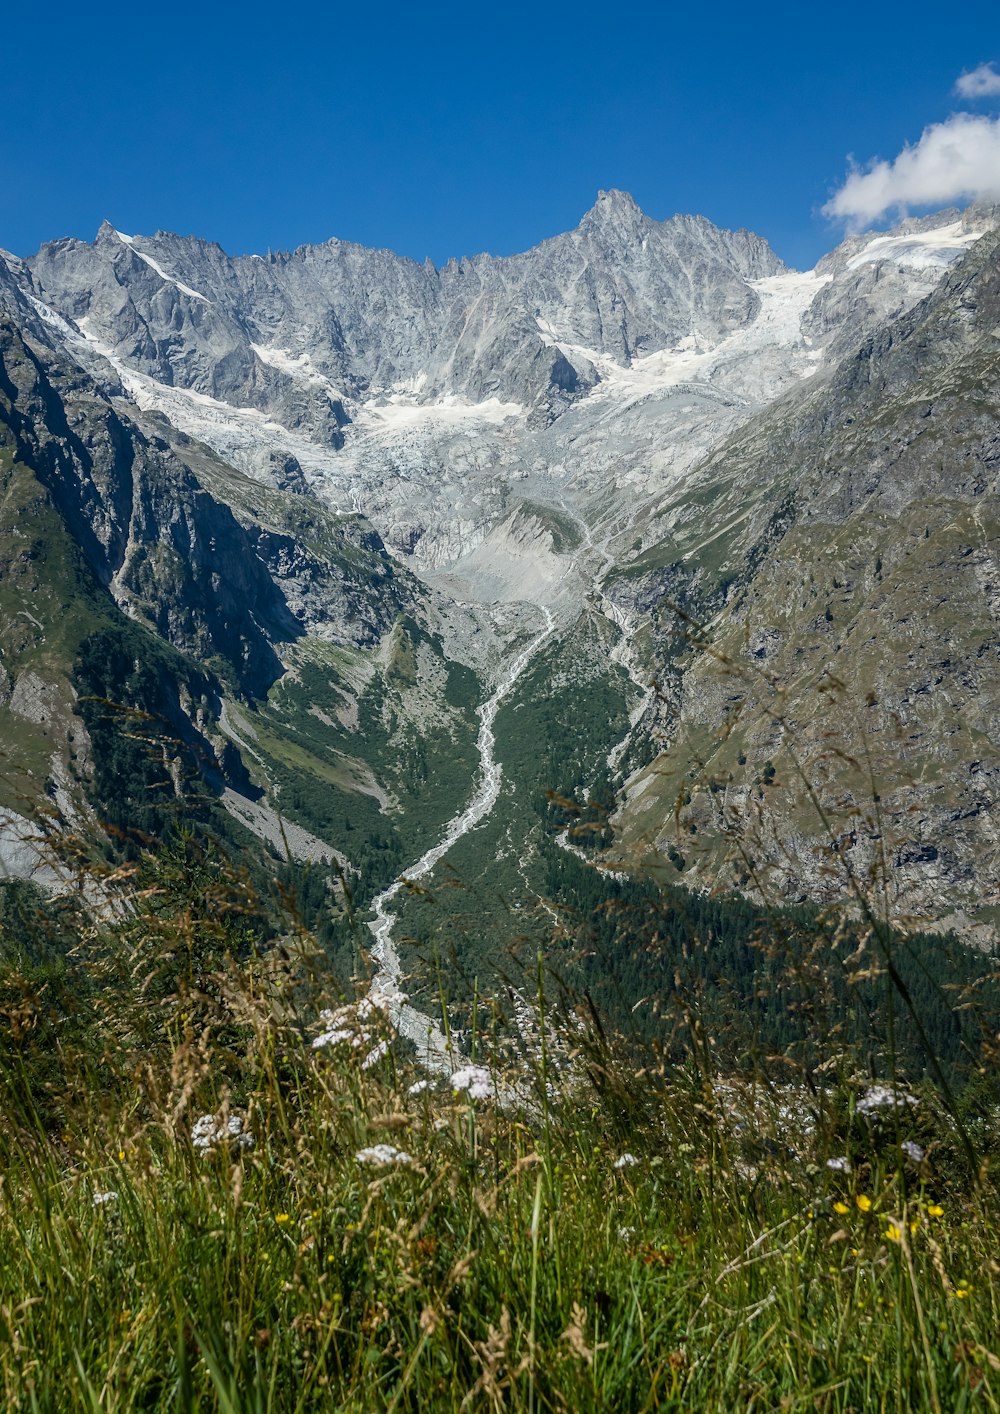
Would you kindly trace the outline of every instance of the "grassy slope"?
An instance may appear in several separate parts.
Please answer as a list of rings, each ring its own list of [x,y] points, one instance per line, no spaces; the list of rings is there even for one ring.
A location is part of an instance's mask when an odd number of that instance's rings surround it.
[[[855,851],[855,871],[864,878],[876,863],[870,845],[884,829],[886,857],[958,846],[947,821],[978,813],[977,763],[993,759],[990,724],[998,707],[988,664],[995,660],[991,620],[984,613],[983,576],[989,579],[1000,522],[990,509],[940,501],[917,504],[892,521],[876,515],[838,527],[807,525],[791,531],[755,581],[743,606],[712,632],[712,652],[693,664],[686,683],[684,719],[676,725],[670,749],[651,764],[622,821],[621,843],[625,853],[668,843],[683,855],[689,876],[746,883],[747,856],[784,877],[789,867],[778,852],[778,836],[804,872],[836,839]],[[971,846],[952,863],[951,899],[986,917],[997,906]],[[815,802],[803,790],[800,769],[818,790]],[[830,888],[842,888],[843,875],[833,863]],[[823,827],[817,805],[829,812],[831,833]]]
[[[991,884],[996,854],[986,820],[1000,767],[995,757],[998,518],[992,462],[999,357],[987,325],[997,296],[989,251],[966,275],[968,307],[981,306],[980,333],[964,334],[965,308],[955,294],[902,320],[884,349],[863,351],[798,406],[780,402],[712,456],[670,509],[670,533],[623,576],[683,573],[683,585],[667,592],[710,623],[705,642],[686,647],[682,713],[667,721],[671,745],[634,783],[621,820],[622,858],[680,853],[688,879],[746,885],[758,869],[758,887],[794,897],[843,889],[846,865],[903,909],[924,918],[941,916],[941,896],[990,924],[1000,915],[1000,900]],[[697,489],[719,481],[708,537],[695,538]],[[770,529],[763,524],[766,502],[780,503],[782,489],[796,494],[792,523],[778,504]],[[816,801],[802,788],[804,778],[817,787]]]
[[[266,702],[247,715],[262,762],[249,761],[253,772],[273,786],[275,803],[283,811],[340,848],[363,871],[359,896],[383,886],[409,860],[431,845],[466,793],[477,765],[475,708],[482,690],[471,671],[444,659],[439,644],[403,615],[377,651],[351,651],[308,639],[294,651],[292,670],[273,687]]]

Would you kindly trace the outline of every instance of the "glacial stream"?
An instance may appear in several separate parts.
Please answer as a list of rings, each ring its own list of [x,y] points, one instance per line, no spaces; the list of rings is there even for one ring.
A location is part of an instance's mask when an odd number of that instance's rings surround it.
[[[553,631],[555,622],[551,612],[545,607],[546,627],[511,661],[492,696],[479,706],[480,727],[477,740],[480,763],[478,784],[468,805],[447,824],[442,839],[371,902],[374,917],[367,923],[375,941],[370,951],[374,970],[369,992],[370,1000],[385,1011],[398,1033],[414,1042],[419,1060],[431,1071],[450,1074],[458,1062],[439,1022],[411,1005],[401,990],[402,968],[392,934],[396,919],[388,907],[407,881],[415,881],[427,876],[463,836],[482,822],[492,811],[499,796],[503,770],[495,755],[494,723],[501,704]]]

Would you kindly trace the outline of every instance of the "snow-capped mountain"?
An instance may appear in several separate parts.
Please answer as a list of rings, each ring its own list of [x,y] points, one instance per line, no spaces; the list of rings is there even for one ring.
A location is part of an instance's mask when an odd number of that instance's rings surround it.
[[[896,341],[938,340],[947,368],[979,355],[977,315],[935,316],[962,304],[949,273],[989,261],[996,211],[971,207],[846,240],[811,272],[789,271],[761,238],[685,216],[654,222],[623,192],[604,192],[574,230],[504,260],[482,255],[435,268],[335,240],[288,254],[236,257],[195,238],[126,235],[105,224],[94,242],[53,241],[28,260],[0,255],[1,443],[35,515],[61,528],[28,554],[17,515],[2,530],[19,573],[53,598],[34,639],[8,627],[0,699],[39,730],[52,672],[65,747],[32,735],[21,782],[36,780],[44,758],[68,801],[73,760],[100,757],[73,703],[99,662],[101,694],[132,690],[145,711],[153,688],[128,676],[129,652],[87,646],[91,609],[56,634],[56,601],[99,604],[100,642],[118,633],[116,613],[186,656],[187,668],[160,663],[163,714],[201,744],[213,790],[250,826],[273,837],[276,800],[352,862],[354,820],[366,817],[359,858],[384,887],[383,831],[392,826],[394,867],[406,865],[404,838],[434,851],[435,831],[466,795],[489,695],[538,652],[544,693],[598,703],[575,743],[574,790],[605,773],[619,791],[621,836],[630,846],[691,861],[665,834],[675,813],[656,782],[688,783],[729,700],[676,626],[672,606],[710,619],[751,662],[776,660],[831,623],[806,595],[792,625],[770,576],[813,521],[809,568],[788,561],[787,584],[873,585],[844,559],[846,525],[880,567],[896,562],[891,524],[856,526],[857,454],[874,466],[899,427],[924,450],[943,424],[908,425],[921,363],[892,354]],[[932,915],[934,889],[959,897],[992,828],[978,809],[952,873],[921,874],[923,855],[900,846],[897,888]],[[965,494],[936,452],[921,464],[928,524],[966,524]],[[763,730],[739,737],[736,800],[752,800],[751,778],[781,747]],[[954,456],[983,459],[966,406],[947,414]],[[861,382],[891,378],[860,452]],[[821,888],[805,865],[781,887],[804,896]],[[888,477],[882,514],[915,501]],[[840,500],[809,491],[822,462],[825,488],[852,487]],[[704,812],[691,822],[706,841],[725,828]],[[796,821],[797,858],[809,859],[813,836]],[[669,772],[656,763],[664,741],[682,753]],[[943,551],[947,574],[958,573],[961,545]],[[934,829],[965,807],[955,791]],[[857,623],[875,623],[879,609],[865,598]],[[519,853],[519,878],[529,879],[533,846]],[[909,830],[913,799],[900,795],[899,819]],[[911,685],[885,689],[898,712]],[[38,667],[55,636],[57,669]],[[426,760],[447,761],[445,789]],[[61,564],[72,563],[75,589],[63,588]],[[712,851],[700,877],[721,876]],[[989,555],[976,571],[992,586]]]
[[[477,403],[494,398],[552,416],[596,380],[588,361],[563,357],[545,331],[622,359],[672,345],[690,332],[714,339],[754,318],[758,303],[749,282],[783,268],[766,243],[746,233],[723,233],[696,217],[652,222],[623,193],[603,193],[575,231],[507,260],[482,255],[437,268],[335,240],[288,253],[230,259],[216,245],[163,233],[151,238],[128,236],[105,224],[92,245],[69,240],[46,245],[26,266],[34,293],[136,371],[166,384],[258,411],[335,445],[345,399],[356,404],[406,388],[428,403],[453,396]]]
[[[945,263],[969,247],[984,219],[950,212],[922,231],[850,241],[809,275],[788,271],[760,237],[718,230],[702,217],[648,218],[624,192],[603,192],[575,230],[506,260],[483,255],[437,268],[335,240],[286,254],[230,258],[216,245],[172,235],[130,237],[105,224],[92,244],[68,240],[47,244],[31,260],[10,263],[10,281],[71,354],[146,410],[156,410],[244,471],[280,486],[306,482],[331,507],[361,510],[418,570],[459,572],[473,597],[518,596],[524,557],[518,553],[507,585],[496,554],[482,587],[470,559],[490,536],[502,538],[512,491],[592,525],[596,497],[603,526],[665,489],[740,419],[839,355],[881,319],[896,315],[930,290]]]

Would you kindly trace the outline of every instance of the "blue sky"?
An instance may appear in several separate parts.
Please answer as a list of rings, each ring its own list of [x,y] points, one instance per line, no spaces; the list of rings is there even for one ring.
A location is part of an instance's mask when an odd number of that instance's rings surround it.
[[[627,188],[651,216],[698,211],[722,226],[748,226],[766,237],[788,263],[808,267],[845,229],[820,213],[855,160],[892,159],[927,128],[962,109],[987,124],[1000,110],[1000,95],[957,96],[958,74],[1000,57],[1000,7],[977,0],[959,4],[816,5],[541,3],[407,5],[333,4],[83,4],[56,0],[46,7],[8,6],[1,25],[5,52],[0,161],[0,246],[27,255],[44,240],[72,234],[90,239],[105,216],[128,234],[169,229],[217,240],[231,253],[284,249],[335,235],[440,263],[452,254],[511,253],[575,225],[601,188]]]

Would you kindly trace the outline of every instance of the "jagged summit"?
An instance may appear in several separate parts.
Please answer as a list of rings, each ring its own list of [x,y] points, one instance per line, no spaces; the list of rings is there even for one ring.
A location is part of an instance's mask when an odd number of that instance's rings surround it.
[[[573,235],[576,239],[599,241],[615,257],[620,257],[631,245],[639,246],[659,224],[642,211],[629,193],[614,189],[600,192],[594,205],[584,214]]]
[[[403,388],[422,405],[454,396],[472,404],[497,403],[547,424],[561,415],[600,381],[595,358],[627,365],[636,357],[676,346],[693,331],[711,344],[754,321],[760,304],[752,282],[784,268],[765,241],[746,232],[723,232],[701,217],[657,222],[642,212],[629,193],[603,190],[578,227],[511,258],[482,255],[436,267],[336,239],[271,259],[231,258],[215,243],[177,234],[128,235],[104,221],[93,244],[75,241],[46,244],[24,266],[32,295],[56,315],[82,322],[89,344],[153,383],[259,412],[325,446],[341,446],[346,403],[396,395]]]
[[[627,209],[635,211],[641,211],[633,196],[628,192],[618,188],[611,188],[607,190],[600,189],[593,209]]]
[[[601,224],[640,220],[647,222],[651,220],[640,208],[631,194],[616,188],[608,190],[600,190],[594,203],[583,216],[580,223]]]

